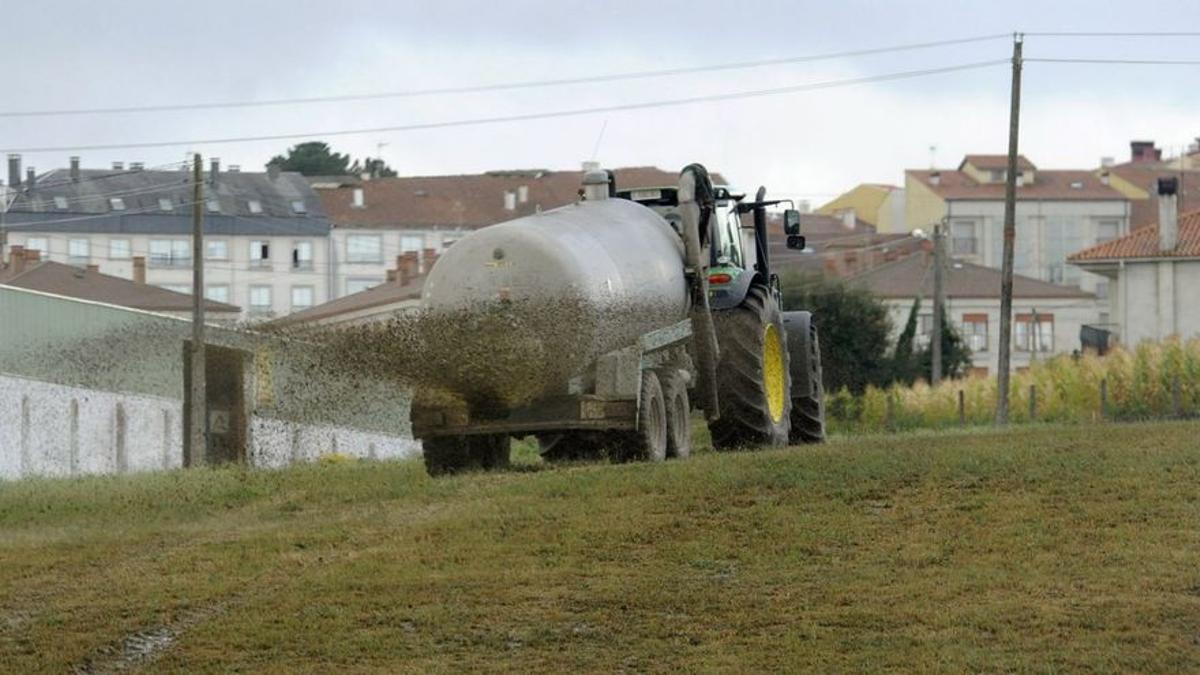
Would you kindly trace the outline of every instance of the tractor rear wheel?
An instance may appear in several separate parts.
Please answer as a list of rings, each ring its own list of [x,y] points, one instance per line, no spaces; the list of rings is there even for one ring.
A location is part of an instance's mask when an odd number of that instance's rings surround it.
[[[816,326],[810,326],[810,338],[808,342],[808,379],[812,388],[810,392],[800,392],[792,399],[791,426],[790,436],[793,443],[820,443],[825,441],[825,413],[824,404],[823,375],[821,366],[818,333]]]
[[[785,332],[781,311],[773,295],[765,285],[754,284],[739,307],[716,312],[714,316],[719,346],[717,377],[721,418],[710,423],[713,447],[720,450],[751,446],[783,446],[788,444],[791,408],[788,354],[784,340]]]
[[[684,459],[691,455],[691,432],[690,405],[686,375],[680,371],[671,371],[660,378],[663,387],[668,435],[667,440],[667,457]]]
[[[426,468],[431,477],[463,472],[476,469],[491,470],[508,468],[510,458],[510,438],[503,434],[442,436],[423,439],[423,453]]]

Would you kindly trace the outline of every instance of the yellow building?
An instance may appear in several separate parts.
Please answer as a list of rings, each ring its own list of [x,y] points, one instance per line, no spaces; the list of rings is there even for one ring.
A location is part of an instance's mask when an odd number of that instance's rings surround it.
[[[895,227],[903,228],[896,223],[903,218],[902,196],[903,190],[893,185],[864,183],[857,186],[817,209],[816,213],[823,215],[855,219],[876,228],[877,232],[891,232]]]

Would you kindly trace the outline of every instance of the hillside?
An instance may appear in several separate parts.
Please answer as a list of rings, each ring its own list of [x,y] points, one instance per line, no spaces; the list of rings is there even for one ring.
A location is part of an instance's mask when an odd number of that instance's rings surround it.
[[[429,480],[418,463],[337,463],[278,472],[207,470],[140,476],[0,484],[0,671],[105,670],[138,665],[165,670],[585,671],[748,670],[1200,670],[1200,567],[1200,492],[1200,423],[1173,424],[1019,429],[1012,432],[866,437],[810,448],[727,455],[706,454],[665,465],[584,466]]]

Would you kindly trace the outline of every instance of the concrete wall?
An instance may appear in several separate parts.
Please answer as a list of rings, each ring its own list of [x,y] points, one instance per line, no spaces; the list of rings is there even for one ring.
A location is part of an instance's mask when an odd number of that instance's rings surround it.
[[[1118,274],[1118,291],[1114,300],[1114,316],[1118,318],[1121,342],[1132,345],[1146,340],[1157,341],[1176,335],[1187,339],[1200,335],[1200,310],[1196,309],[1194,292],[1200,285],[1200,260],[1160,260],[1156,261],[1128,261]]]
[[[111,392],[63,385],[0,374],[0,481],[34,476],[63,477],[97,474],[114,474],[182,468],[182,401],[133,393]],[[249,427],[247,463],[253,467],[276,468],[316,460],[322,455],[337,453],[353,457],[375,459],[398,459],[420,455],[420,443],[410,438],[331,425],[307,424],[253,415]]]

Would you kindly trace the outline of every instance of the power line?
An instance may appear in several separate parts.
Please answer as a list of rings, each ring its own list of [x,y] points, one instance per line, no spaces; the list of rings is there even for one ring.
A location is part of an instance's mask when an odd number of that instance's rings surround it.
[[[1135,65],[1200,65],[1200,60],[1163,60],[1141,59],[1117,59],[1095,58],[1054,58],[1041,57],[1037,58],[1025,58],[1023,62],[1062,63],[1089,64],[1112,64]]]
[[[1048,37],[1101,37],[1105,38],[1118,37],[1134,37],[1138,38],[1161,37],[1200,37],[1200,32],[1024,32],[1023,36]]]
[[[50,146],[4,149],[0,152],[19,153],[86,151],[208,145],[291,140],[306,138],[405,132],[580,116],[585,115],[688,105],[692,104],[822,90],[846,86],[897,80],[976,69],[1010,63],[1007,59],[974,62],[937,68],[896,72],[879,75],[772,88],[623,104],[553,111],[369,128],[235,137],[131,143],[98,144],[75,146]]]
[[[206,102],[136,106],[18,111],[0,111],[0,118],[136,113],[259,107],[420,97],[453,94],[483,93],[487,92],[655,78],[697,73],[755,68],[925,49],[995,40],[1008,37],[1008,34],[992,34],[945,40],[800,56],[685,67],[553,79],[370,93],[270,99],[254,101]]]

